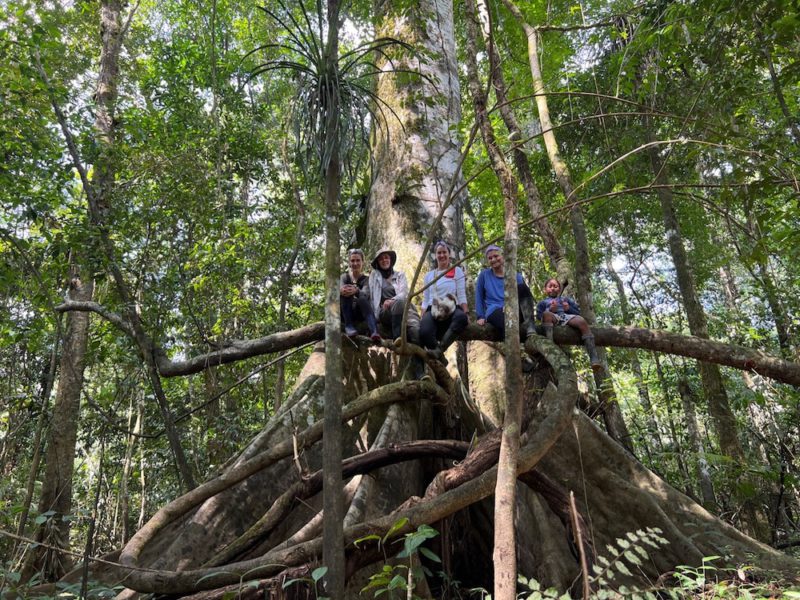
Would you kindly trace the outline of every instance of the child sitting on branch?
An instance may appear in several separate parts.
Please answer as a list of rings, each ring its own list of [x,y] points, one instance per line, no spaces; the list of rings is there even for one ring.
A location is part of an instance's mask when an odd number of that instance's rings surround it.
[[[570,297],[560,295],[561,285],[557,279],[553,278],[546,281],[544,288],[547,296],[537,304],[537,317],[543,324],[545,335],[549,340],[553,341],[553,333],[555,325],[572,327],[579,330],[583,344],[590,359],[592,369],[597,371],[602,369],[602,364],[597,354],[593,335],[586,320],[580,314],[580,310],[575,300]]]

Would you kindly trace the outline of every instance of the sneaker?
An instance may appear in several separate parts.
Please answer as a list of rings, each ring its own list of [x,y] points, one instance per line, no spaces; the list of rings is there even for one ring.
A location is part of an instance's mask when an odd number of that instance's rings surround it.
[[[347,337],[355,337],[358,333],[357,329],[355,327],[351,326],[345,326],[345,333]]]

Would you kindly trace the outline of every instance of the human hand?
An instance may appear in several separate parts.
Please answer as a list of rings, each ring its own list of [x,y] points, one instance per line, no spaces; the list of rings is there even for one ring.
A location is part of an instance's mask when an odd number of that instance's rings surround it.
[[[554,313],[557,312],[558,308],[558,305],[556,300],[554,298],[550,303],[550,311]]]
[[[393,299],[386,299],[383,305],[384,310],[389,310],[394,303],[396,301]]]
[[[480,327],[481,326],[485,325],[486,321],[486,320],[482,318],[478,318],[480,319],[477,319],[477,323]]]
[[[568,311],[570,307],[569,308],[569,304],[565,299],[563,302],[562,300],[563,309],[566,311]]]

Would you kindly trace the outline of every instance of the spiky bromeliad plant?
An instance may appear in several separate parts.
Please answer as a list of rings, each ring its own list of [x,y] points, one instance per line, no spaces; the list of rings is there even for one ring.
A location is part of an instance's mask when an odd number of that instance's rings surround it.
[[[353,47],[337,53],[330,59],[331,18],[323,11],[322,2],[316,1],[314,14],[310,12],[302,1],[297,4],[294,12],[283,0],[277,0],[278,10],[265,6],[258,6],[280,29],[279,41],[259,45],[247,54],[265,53],[273,55],[250,70],[250,79],[278,70],[290,72],[295,78],[296,84],[291,106],[292,121],[298,154],[305,158],[300,167],[314,165],[320,174],[325,173],[336,148],[349,181],[354,181],[361,164],[362,149],[369,147],[369,134],[371,125],[380,133],[388,112],[395,116],[392,108],[372,90],[372,79],[383,71],[374,60],[375,55],[385,56],[392,65],[384,50],[392,46],[406,52],[413,52],[413,47],[393,37],[382,37],[358,43]],[[336,37],[341,24],[337,7],[334,28]],[[416,71],[405,71],[414,76],[422,76]]]

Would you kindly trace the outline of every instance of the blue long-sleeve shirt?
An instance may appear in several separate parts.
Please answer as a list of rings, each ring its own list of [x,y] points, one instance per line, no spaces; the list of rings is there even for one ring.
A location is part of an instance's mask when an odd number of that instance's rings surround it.
[[[542,320],[543,313],[550,309],[551,302],[555,300],[557,304],[557,308],[556,313],[563,313],[567,314],[580,315],[580,310],[576,302],[571,297],[559,296],[554,298],[548,297],[542,300],[537,304],[536,315],[537,320]],[[565,300],[570,307],[565,311],[563,307],[563,303]]]
[[[498,309],[502,309],[504,305],[504,278],[496,276],[490,267],[481,271],[476,282],[475,295],[476,312],[478,319],[484,319]],[[517,284],[525,284],[521,274],[517,273]]]

